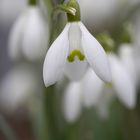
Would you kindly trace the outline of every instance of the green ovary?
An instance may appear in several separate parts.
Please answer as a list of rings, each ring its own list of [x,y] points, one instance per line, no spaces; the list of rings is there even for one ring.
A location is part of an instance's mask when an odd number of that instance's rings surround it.
[[[75,56],[77,56],[78,57],[80,61],[84,61],[85,57],[84,54],[82,54],[80,50],[72,50],[74,51],[70,52],[69,56],[67,58],[69,62],[74,62]]]

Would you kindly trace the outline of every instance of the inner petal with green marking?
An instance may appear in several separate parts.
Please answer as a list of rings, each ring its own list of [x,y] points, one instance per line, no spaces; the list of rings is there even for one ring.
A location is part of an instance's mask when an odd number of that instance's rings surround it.
[[[84,55],[80,50],[76,49],[72,51],[71,51],[68,56],[67,59],[69,62],[74,62],[76,55],[78,57],[80,61],[84,61],[85,57]]]

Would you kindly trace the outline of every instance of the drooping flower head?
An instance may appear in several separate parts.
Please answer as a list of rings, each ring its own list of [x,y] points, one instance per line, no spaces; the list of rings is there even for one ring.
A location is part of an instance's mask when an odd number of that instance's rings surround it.
[[[70,79],[73,80],[78,80],[83,77],[86,71],[88,66],[90,66],[101,79],[107,82],[111,81],[110,71],[108,61],[106,54],[104,50],[100,44],[89,32],[84,25],[80,20],[80,9],[78,3],[74,0],[70,0],[67,4],[67,5],[72,12],[71,13],[67,13],[68,22],[62,32],[53,43],[48,51],[44,62],[43,73],[44,82],[46,86],[46,87],[51,85],[55,83],[63,73]]]
[[[133,75],[131,75],[130,71],[126,65],[124,65],[123,61],[131,61],[131,59],[127,57],[124,58],[127,60],[124,60],[120,59],[117,55],[112,53],[113,54],[109,54],[109,58],[111,71],[112,79],[112,84],[104,84],[104,82],[100,79],[99,78],[91,68],[90,68],[81,80],[77,82],[70,82],[67,87],[66,85],[66,90],[64,91],[64,95],[62,107],[64,114],[65,119],[69,122],[75,122],[80,115],[81,114],[82,106],[89,108],[94,106],[98,112],[100,116],[104,119],[107,119],[109,114],[109,108],[115,96],[116,97],[117,97],[123,105],[124,105],[129,109],[133,109],[136,105],[136,95],[137,97],[136,91],[136,87],[135,83],[133,79]]]
[[[40,6],[37,6],[36,0],[30,0],[29,3],[29,4],[23,13],[16,21],[10,33],[9,40],[9,50],[8,48],[10,58],[13,60],[18,60],[22,58],[24,58],[30,61],[39,61],[43,59],[44,59],[46,51],[47,51],[48,33],[48,26],[43,16],[39,7]]]

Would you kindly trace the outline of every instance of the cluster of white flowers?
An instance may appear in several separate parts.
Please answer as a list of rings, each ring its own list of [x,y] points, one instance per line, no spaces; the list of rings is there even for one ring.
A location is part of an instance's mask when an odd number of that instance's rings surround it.
[[[26,94],[41,92],[43,91],[42,82],[40,72],[42,68],[38,68],[44,59],[43,72],[43,78],[46,88],[56,83],[60,79],[65,76],[69,79],[69,83],[65,89],[63,103],[63,110],[66,119],[71,122],[75,121],[79,116],[83,106],[88,107],[95,106],[103,116],[107,116],[108,107],[115,94],[125,106],[132,109],[136,104],[136,90],[138,83],[138,81],[134,59],[132,45],[126,44],[121,44],[123,45],[118,47],[120,48],[118,54],[114,52],[107,54],[101,44],[92,35],[85,26],[80,19],[80,15],[77,7],[70,7],[70,13],[67,13],[68,21],[60,34],[48,49],[49,35],[49,26],[39,6],[37,5],[26,5],[25,8],[21,15],[17,19],[13,25],[9,36],[8,51],[10,59],[17,62],[22,62],[21,65],[16,67],[5,76],[1,86],[1,94],[0,96],[3,101],[2,104],[4,104],[5,100],[9,100],[7,106],[11,106],[13,109],[18,104],[25,101],[29,96]],[[79,0],[82,11],[82,18],[89,28],[95,19],[95,27],[98,23],[100,29],[98,22],[102,24],[105,16],[108,19],[116,14],[116,12],[119,8],[120,2],[113,0],[108,0],[110,4],[107,4],[105,0],[96,2],[97,6],[93,9],[92,1],[86,2],[82,2]],[[103,10],[98,10],[98,16],[93,18],[89,17],[96,15],[96,7]],[[70,0],[69,6],[76,2],[75,0]],[[32,63],[35,63],[37,67],[31,67]],[[114,11],[110,13],[110,7]],[[27,64],[22,66],[23,61]],[[84,12],[89,15],[85,17]],[[90,14],[94,10],[94,15]],[[86,13],[83,9],[86,8]],[[138,43],[139,39],[137,39]]]
[[[111,69],[112,80],[112,84],[110,85],[106,84],[101,80],[100,80],[94,72],[90,69],[88,71],[82,80],[77,82],[70,82],[66,89],[64,93],[63,107],[66,120],[72,122],[76,120],[80,114],[81,110],[81,108],[83,105],[88,108],[94,106],[98,108],[102,116],[100,117],[107,117],[108,111],[106,106],[111,102],[113,98],[112,98],[116,93],[116,95],[125,106],[131,109],[135,107],[136,103],[136,80],[134,75],[136,70],[134,65],[134,60],[132,56],[132,49],[129,45],[125,44],[121,47],[120,51],[120,55],[118,56],[114,54],[110,54],[108,55]],[[131,63],[126,63],[129,61]],[[110,98],[107,97],[110,96]]]
[[[45,56],[47,49],[49,33],[48,30],[48,24],[46,21],[44,16],[41,11],[41,7],[38,6],[40,5],[29,5],[24,1],[26,4],[26,6],[24,6],[24,11],[23,8],[20,16],[15,19],[15,22],[11,28],[8,41],[8,54],[10,59],[14,62],[16,62],[16,66],[15,66],[9,70],[3,78],[1,82],[0,90],[1,94],[0,95],[0,99],[1,103],[5,110],[6,110],[11,113],[21,105],[24,103],[25,106],[27,102],[32,99],[36,96],[43,92],[43,86],[42,77],[41,64]],[[8,0],[8,5],[11,3],[15,4],[19,4],[13,1],[9,3],[9,1]],[[4,4],[4,1],[2,1],[2,4]],[[11,9],[5,8],[9,10]],[[18,14],[17,12],[16,15]]]

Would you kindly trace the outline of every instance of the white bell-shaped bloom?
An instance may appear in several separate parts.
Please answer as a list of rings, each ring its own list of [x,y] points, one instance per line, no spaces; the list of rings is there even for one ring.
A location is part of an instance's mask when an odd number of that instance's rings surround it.
[[[76,82],[72,82],[74,83],[71,83],[67,86],[65,91],[64,94],[63,104],[62,105],[64,106],[62,106],[64,114],[65,119],[69,122],[75,122],[79,116],[81,112],[82,107],[81,100],[82,102],[81,98],[82,100],[81,95],[81,87],[80,83]]]
[[[43,89],[42,83],[40,79],[37,71],[32,67],[28,65],[24,64],[25,65],[20,65],[15,67],[7,73],[1,82],[0,89],[0,102],[2,107],[9,112],[11,112],[18,108],[21,105],[27,103],[31,98],[29,97],[35,96],[39,93],[41,93]]]
[[[90,66],[101,79],[107,82],[110,82],[111,80],[109,65],[108,60],[106,54],[104,50],[97,40],[90,34],[86,28],[82,23],[83,22],[69,22],[71,23],[67,23],[67,24],[62,32],[58,37],[53,43],[48,51],[44,62],[43,73],[44,82],[46,86],[46,87],[55,83],[60,77],[63,73],[71,79],[74,80],[79,80],[85,73],[89,64]]]
[[[82,109],[76,109],[81,107],[79,107],[79,105],[83,105],[88,108],[94,106],[98,109],[97,110],[102,118],[107,118],[109,113],[109,109],[110,103],[111,103],[114,96],[116,95],[125,106],[129,108],[134,108],[136,103],[136,99],[135,82],[132,80],[131,75],[129,71],[125,66],[120,58],[118,57],[114,54],[109,54],[109,58],[111,70],[112,80],[112,85],[107,85],[99,78],[97,76],[91,68],[89,69],[83,78],[83,79],[75,83],[70,83],[70,84],[64,94],[65,99],[64,97],[65,106],[63,106],[64,110],[65,118],[69,121],[70,114],[78,114],[78,115],[75,115],[77,117],[73,117],[73,118],[77,118],[79,115],[79,111]],[[76,105],[76,108],[73,107],[74,105],[71,104],[73,100],[75,103],[75,100],[78,101]],[[72,119],[75,121],[77,119]],[[70,95],[73,95],[71,98]],[[75,99],[72,99],[73,96]],[[81,100],[82,104],[80,102]]]
[[[35,6],[28,6],[28,7],[23,13],[17,20],[14,24],[9,37],[9,53],[10,57],[14,60],[18,60],[21,58],[25,58],[30,61],[39,61],[43,59],[44,59],[47,50],[48,34],[48,26],[44,19],[43,15],[42,15],[40,10],[39,7]]]
[[[109,87],[112,88],[113,88],[116,94],[116,95],[120,100],[125,105],[129,108],[134,108],[134,107],[136,103],[136,86],[134,80],[133,80],[130,72],[127,67],[123,64],[122,60],[114,54],[108,54],[109,58],[111,70],[112,80],[112,86]],[[100,99],[101,94],[104,94],[104,90],[103,89],[107,86],[97,77],[95,77],[95,75],[93,71],[88,71],[88,73],[84,76],[87,77],[86,82],[84,82],[83,87],[88,87],[84,90],[84,96],[83,100],[86,100],[83,102],[86,102],[90,104],[92,102],[89,100],[92,100],[94,106],[95,105],[99,102],[99,97]],[[90,79],[89,81],[88,83],[88,79]],[[85,92],[87,91],[88,93]],[[94,95],[95,93],[95,97]],[[91,97],[88,97],[89,96]]]
[[[116,95],[125,106],[129,108],[134,108],[136,104],[136,86],[134,80],[133,80],[130,72],[127,67],[123,64],[122,60],[114,54],[108,54],[109,58],[111,70],[112,80],[112,86],[109,87],[115,90]],[[83,87],[89,87],[87,88],[86,88],[83,94],[84,94],[84,96],[83,100],[85,100],[84,102],[86,102],[90,104],[90,103],[92,99],[93,105],[96,105],[99,101],[100,97],[98,97],[103,94],[104,94],[104,90],[103,89],[107,86],[97,77],[95,77],[95,75],[93,71],[88,71],[88,73],[84,76],[86,77],[87,75],[87,79],[85,83],[84,81]],[[88,92],[90,93],[91,94],[86,93],[86,91]],[[88,81],[89,77],[90,79],[88,83]],[[89,90],[89,89],[92,90],[89,92]],[[94,91],[97,92],[97,93],[94,93]],[[97,82],[95,83],[95,79]],[[89,74],[90,76],[90,77],[88,76]],[[87,96],[91,95],[90,96],[90,97]],[[94,84],[96,85],[95,87]],[[91,99],[89,100],[86,99]],[[93,95],[95,94],[95,96]],[[98,94],[99,96],[97,96]]]

